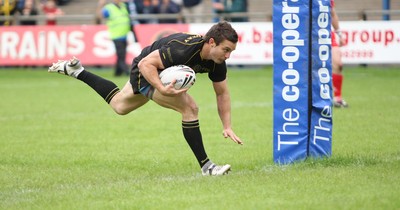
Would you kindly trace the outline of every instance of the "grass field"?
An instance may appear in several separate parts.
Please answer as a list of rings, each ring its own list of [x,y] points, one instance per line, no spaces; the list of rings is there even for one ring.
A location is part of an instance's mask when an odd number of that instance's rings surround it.
[[[82,82],[60,75],[48,74],[45,69],[24,70],[0,69],[0,94],[2,99],[0,103],[0,209],[206,209],[396,209],[400,209],[400,117],[398,109],[400,102],[400,68],[378,67],[361,68],[349,67],[345,69],[344,95],[351,106],[347,109],[334,109],[333,154],[331,158],[323,160],[310,160],[292,165],[278,166],[272,162],[272,69],[268,67],[260,70],[231,70],[229,81],[232,97],[234,131],[245,141],[243,147],[224,139],[221,134],[221,125],[217,114],[214,95],[206,75],[198,76],[197,83],[190,91],[200,105],[200,123],[207,152],[214,162],[232,164],[232,171],[227,177],[203,177],[193,155],[182,136],[180,116],[172,111],[161,108],[151,103],[126,116],[117,116],[100,97]],[[114,78],[110,69],[93,71],[112,80],[122,87],[128,78]]]

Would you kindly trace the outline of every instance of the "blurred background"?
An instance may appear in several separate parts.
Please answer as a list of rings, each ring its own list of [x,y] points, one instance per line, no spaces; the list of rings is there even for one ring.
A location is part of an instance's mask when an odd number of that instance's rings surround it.
[[[113,64],[116,57],[116,52],[107,31],[107,19],[104,15],[104,8],[110,3],[125,3],[128,10],[132,28],[131,33],[126,36],[127,42],[127,51],[126,62],[128,66],[142,48],[156,39],[178,31],[189,31],[195,33],[205,33],[211,24],[221,20],[226,20],[232,22],[239,35],[238,47],[234,54],[233,59],[228,59],[228,64],[237,65],[271,65],[273,56],[272,43],[272,22],[273,0],[98,0],[0,0],[0,66],[46,66],[58,59],[68,59],[73,56],[80,57],[88,65],[104,66]],[[344,64],[400,64],[395,55],[400,46],[400,30],[397,26],[400,20],[400,0],[335,0],[335,9],[340,21],[342,38],[345,44],[341,47]]]
[[[381,20],[389,17],[392,20],[400,20],[400,1],[390,0],[335,0],[335,6],[338,14],[342,20]],[[98,9],[99,4],[103,4],[112,1],[96,0],[55,0],[57,6],[62,10],[64,14],[57,17],[57,24],[89,24],[98,23],[96,14]],[[19,24],[21,20],[28,19],[22,15],[25,7],[36,7],[38,16],[27,18],[38,20],[36,24],[45,24],[45,12],[41,9],[41,5],[45,4],[46,0],[0,0],[2,20],[8,16],[12,16],[14,20],[14,24]],[[247,17],[249,21],[271,21],[272,15],[272,0],[240,0],[243,4],[247,4],[246,8],[242,7],[244,11],[231,12],[230,15],[236,16]],[[198,19],[203,23],[212,22],[215,15],[214,0],[207,0],[197,1],[200,3],[196,7],[195,13],[183,14],[183,10],[185,6],[184,0],[170,0],[181,8],[174,16],[184,22],[189,22],[184,20],[192,17]],[[157,16],[160,18],[167,17],[162,14],[172,14],[168,12],[157,12],[153,13],[142,9],[135,18],[141,18],[145,19],[150,17],[149,14]],[[163,0],[151,0],[149,4],[154,6],[163,4]],[[146,8],[147,0],[135,0],[136,5],[141,5]],[[221,4],[230,5],[237,0],[230,1],[221,0]],[[10,10],[8,13],[6,10]],[[220,13],[219,15],[225,15]]]

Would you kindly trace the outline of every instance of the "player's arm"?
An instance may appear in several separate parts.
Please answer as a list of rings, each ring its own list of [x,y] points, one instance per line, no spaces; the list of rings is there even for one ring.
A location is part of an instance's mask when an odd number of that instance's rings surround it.
[[[334,7],[332,7],[331,10],[331,21],[333,22],[331,22],[333,29],[334,27],[335,32],[337,35],[338,36],[340,45],[343,45],[344,44],[344,40],[342,39],[341,34],[339,23],[339,18]]]
[[[332,22],[331,23],[333,27],[335,30],[336,31],[340,30],[339,27],[339,19],[337,15],[336,11],[334,7],[332,7],[331,10],[331,18]]]
[[[187,89],[176,90],[174,87],[175,81],[170,84],[164,87],[159,77],[158,73],[158,69],[165,69],[165,68],[161,60],[158,50],[155,50],[141,60],[138,65],[139,69],[140,72],[149,83],[162,94],[168,96],[173,96],[185,91],[187,91]]]
[[[227,80],[226,79],[220,82],[213,82],[213,87],[216,94],[217,102],[218,113],[223,125],[223,135],[225,138],[229,137],[235,142],[239,144],[243,144],[243,143],[239,137],[234,133],[231,127],[231,106],[230,95],[227,84]]]

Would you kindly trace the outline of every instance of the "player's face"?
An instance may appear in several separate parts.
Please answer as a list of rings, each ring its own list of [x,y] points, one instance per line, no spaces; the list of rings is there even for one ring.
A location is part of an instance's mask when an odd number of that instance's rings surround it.
[[[233,43],[227,40],[222,41],[220,44],[213,47],[212,47],[210,52],[211,58],[214,62],[219,64],[222,63],[229,58],[233,50],[234,51],[236,48],[236,43]]]

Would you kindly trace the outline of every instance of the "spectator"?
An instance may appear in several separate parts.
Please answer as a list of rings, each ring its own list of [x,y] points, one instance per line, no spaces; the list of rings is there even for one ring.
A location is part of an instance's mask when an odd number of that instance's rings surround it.
[[[103,16],[102,12],[103,8],[106,4],[107,0],[99,0],[97,6],[95,17],[95,24],[99,24],[98,25],[102,24]]]
[[[174,2],[170,0],[162,0],[162,1],[159,7],[160,8],[159,10],[161,14],[179,14],[180,10],[181,10],[180,5],[179,5]],[[159,20],[159,23],[176,23],[180,22],[177,20],[180,18],[175,18],[167,19],[163,18]]]
[[[229,13],[247,12],[248,6],[247,0],[226,0],[224,12]],[[231,17],[227,19],[227,20],[231,22],[247,22],[249,18],[245,17]]]
[[[160,3],[159,0],[144,0],[140,3],[136,5],[138,6],[137,10],[139,14],[158,14],[160,13],[159,8]],[[146,24],[154,23],[158,23],[158,20],[155,18],[149,18],[147,19],[142,19],[138,22]]]
[[[217,22],[221,21],[220,14],[224,12],[225,5],[224,4],[224,0],[213,0],[212,3],[213,12],[215,15],[213,18],[213,22],[217,23]]]
[[[134,39],[136,42],[138,41],[137,38],[135,31],[135,25],[139,24],[139,21],[135,19],[131,18],[134,17],[136,17],[138,13],[137,8],[137,6],[135,0],[126,0],[126,2],[125,2],[129,12],[131,26],[131,30],[133,34],[134,38]]]
[[[116,52],[117,58],[115,65],[115,69],[114,74],[116,76],[129,75],[128,67],[126,63],[127,43],[127,39],[128,35],[131,30],[131,25],[128,8],[127,8],[125,3],[121,0],[113,0],[114,2],[106,4],[103,8],[102,12],[103,16],[106,20],[107,27],[110,34],[110,37],[114,44]]]
[[[14,14],[16,13],[17,9],[17,0],[0,0],[0,16],[5,16],[6,18],[8,17],[9,19],[4,20],[0,20],[0,26],[8,26],[13,24],[14,18]]]
[[[202,0],[183,0],[183,4],[182,11],[186,23],[201,23],[202,21],[202,19],[200,15],[202,14],[203,5],[202,4]],[[188,17],[192,15],[196,15],[193,17]]]
[[[46,2],[42,3],[42,11],[46,16],[47,20],[46,21],[46,25],[56,25],[57,23],[56,18],[57,20],[57,17],[64,15],[64,13],[57,5],[55,0],[47,0]]]
[[[38,11],[36,7],[35,1],[33,0],[25,0],[24,5],[24,7],[21,12],[21,15],[25,17],[35,16],[38,15]],[[36,25],[37,23],[36,19],[32,18],[33,19],[25,19],[20,21],[20,25]]]

